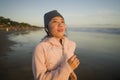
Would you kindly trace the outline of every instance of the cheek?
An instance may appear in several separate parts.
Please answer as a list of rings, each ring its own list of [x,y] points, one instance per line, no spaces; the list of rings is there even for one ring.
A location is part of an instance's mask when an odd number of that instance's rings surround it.
[[[56,33],[57,29],[55,26],[50,26],[49,29],[50,33],[52,34]]]
[[[56,33],[56,29],[51,29],[51,33],[54,34]]]
[[[58,26],[50,25],[49,26],[49,31],[52,35],[56,35],[58,32],[57,33]],[[65,31],[63,32],[64,34],[66,30],[66,26],[62,26],[64,27],[60,27]]]

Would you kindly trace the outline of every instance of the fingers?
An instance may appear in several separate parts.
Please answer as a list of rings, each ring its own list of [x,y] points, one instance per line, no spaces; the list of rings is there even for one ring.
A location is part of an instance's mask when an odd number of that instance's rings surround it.
[[[73,61],[76,57],[76,55],[74,55],[71,57],[71,61]]]
[[[74,64],[75,64],[74,66],[74,70],[75,69],[79,66],[80,62],[78,59]]]
[[[80,63],[79,59],[75,56],[77,55],[73,55],[70,59],[70,62],[73,63],[73,62],[77,64],[78,63]]]
[[[73,55],[68,61],[69,65],[71,66],[73,70],[77,68],[80,63],[79,59],[75,56],[77,55]]]
[[[75,69],[79,66],[80,62],[76,57],[76,61],[75,59],[72,64],[73,64],[74,69]]]

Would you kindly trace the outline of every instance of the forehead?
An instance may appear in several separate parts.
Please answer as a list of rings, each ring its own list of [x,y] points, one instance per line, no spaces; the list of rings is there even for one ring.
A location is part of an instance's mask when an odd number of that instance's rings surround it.
[[[50,20],[64,20],[62,17],[58,16],[55,17]]]

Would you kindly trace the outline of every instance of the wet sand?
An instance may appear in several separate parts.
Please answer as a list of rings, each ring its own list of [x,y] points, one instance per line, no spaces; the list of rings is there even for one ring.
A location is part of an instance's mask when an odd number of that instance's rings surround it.
[[[9,47],[14,44],[16,43],[12,41],[11,42],[8,38],[8,34],[9,35],[13,32],[0,31],[0,56],[2,56],[6,55],[6,52],[11,50],[10,49]]]
[[[9,41],[8,35],[12,34],[13,33],[15,32],[8,32],[0,31],[0,80],[33,80],[33,77],[31,67],[31,62],[30,58],[28,61],[28,59],[24,61],[21,59],[21,61],[16,60],[18,59],[14,60],[13,58],[13,61],[10,61],[9,57],[9,53],[13,51],[12,50],[10,47],[11,46],[17,43],[15,42],[14,42],[10,40]]]
[[[40,37],[39,37],[40,35],[36,36],[36,34],[40,34],[42,35],[43,32],[39,33],[32,34],[28,36],[25,36],[24,33],[20,34],[21,36],[19,36],[19,33],[17,33],[19,37],[19,38],[14,40],[14,41],[22,39],[24,41],[21,43],[14,42],[8,39],[8,35],[12,34],[13,33],[15,34],[15,32],[4,32],[0,32],[0,80],[33,80],[33,77],[31,65],[32,54],[33,48],[37,42],[39,42]],[[80,66],[79,66],[75,71],[78,77],[78,80],[120,80],[119,74],[120,74],[119,49],[118,52],[115,54],[110,54],[104,53],[101,51],[92,51],[88,49],[84,48],[80,48],[80,47],[78,43],[77,45],[76,54],[80,60],[81,62]],[[11,46],[15,46],[12,49]],[[38,40],[34,40],[37,38],[38,38]],[[14,45],[18,44],[18,46],[16,46]],[[13,49],[18,49],[16,50],[11,50]],[[83,44],[81,43],[80,43],[81,46]],[[21,37],[22,35],[24,37]],[[75,39],[78,40],[80,39]],[[32,43],[34,44],[29,44]],[[85,45],[84,43],[83,45]],[[115,50],[117,50],[116,48]],[[34,37],[35,36],[37,37]]]

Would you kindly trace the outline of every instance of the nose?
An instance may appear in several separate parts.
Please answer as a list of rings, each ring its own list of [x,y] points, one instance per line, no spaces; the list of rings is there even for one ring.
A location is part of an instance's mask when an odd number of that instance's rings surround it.
[[[61,27],[65,26],[65,23],[58,23],[58,26]]]

